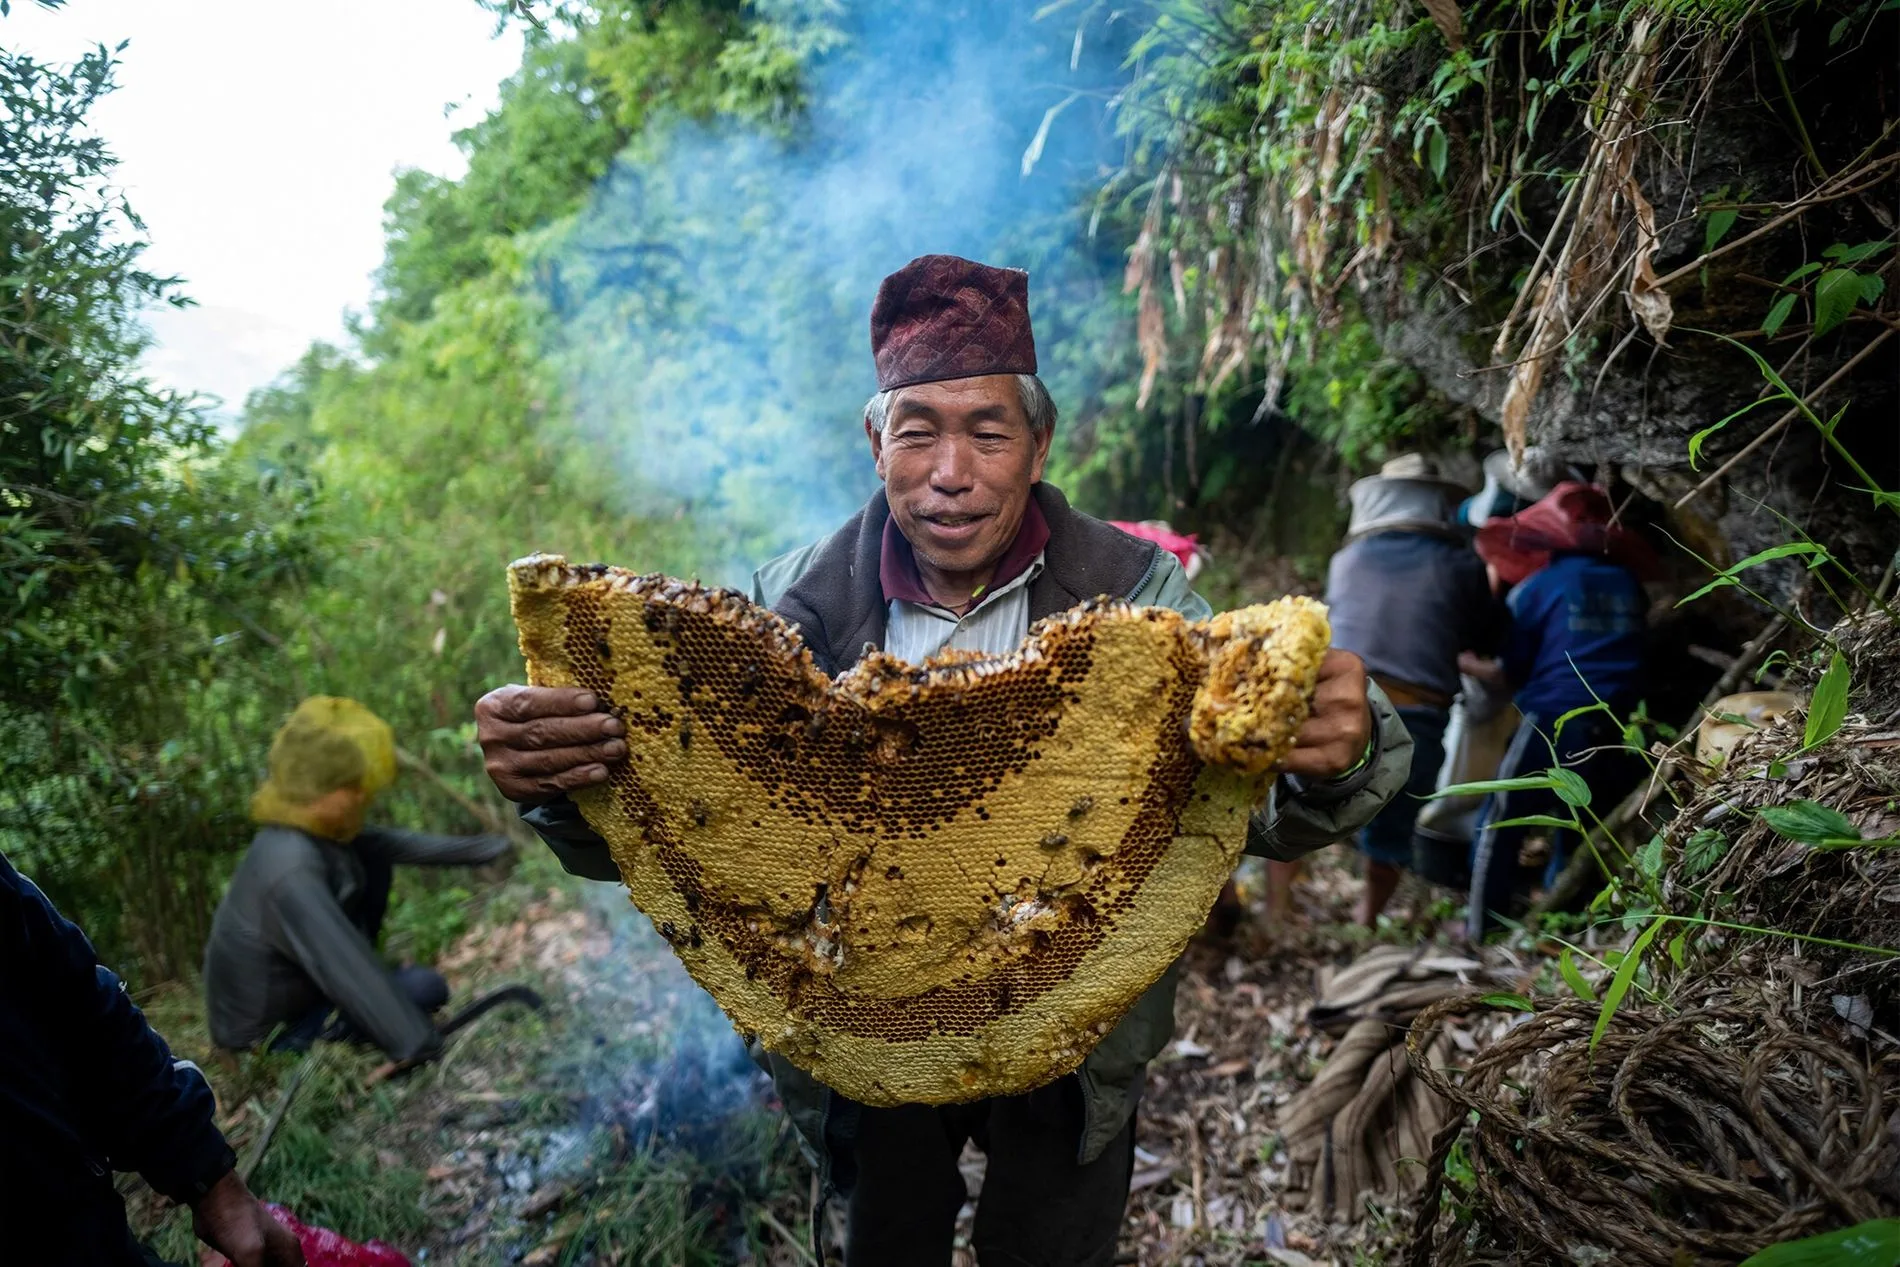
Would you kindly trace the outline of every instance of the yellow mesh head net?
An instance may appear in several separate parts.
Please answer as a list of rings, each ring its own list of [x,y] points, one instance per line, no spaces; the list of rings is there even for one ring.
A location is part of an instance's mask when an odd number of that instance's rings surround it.
[[[317,695],[303,701],[275,736],[269,753],[269,776],[251,799],[251,818],[257,822],[285,823],[317,834],[340,839],[355,835],[356,825],[341,824],[313,812],[311,804],[341,788],[360,787],[365,803],[395,779],[394,737],[387,724],[355,700]]]

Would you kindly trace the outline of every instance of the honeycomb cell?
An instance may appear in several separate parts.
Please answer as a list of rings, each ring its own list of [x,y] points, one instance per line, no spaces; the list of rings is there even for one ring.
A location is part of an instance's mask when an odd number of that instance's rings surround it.
[[[1098,600],[1039,623],[1015,652],[995,658],[961,652],[914,666],[875,651],[834,681],[817,671],[794,628],[734,592],[536,555],[510,567],[511,597],[531,682],[589,687],[626,723],[630,758],[612,768],[607,786],[576,794],[581,811],[608,842],[633,899],[739,1027],[839,1091],[870,1104],[939,1103],[1028,1090],[1072,1069],[1181,952],[1238,858],[1248,817],[1305,717],[1328,636],[1323,606],[1295,598],[1194,624],[1169,611]]]

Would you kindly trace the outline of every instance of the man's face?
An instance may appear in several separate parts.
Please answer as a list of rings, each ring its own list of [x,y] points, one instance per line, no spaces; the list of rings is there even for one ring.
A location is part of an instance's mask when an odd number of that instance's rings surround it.
[[[1013,376],[997,375],[915,385],[900,390],[892,401],[884,434],[866,429],[895,522],[921,562],[945,573],[979,572],[998,561],[1018,533],[1033,484],[1042,476],[1051,437],[1032,432]]]

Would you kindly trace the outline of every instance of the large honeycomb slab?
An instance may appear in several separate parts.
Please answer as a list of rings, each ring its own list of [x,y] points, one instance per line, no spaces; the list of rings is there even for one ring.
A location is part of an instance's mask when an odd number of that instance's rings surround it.
[[[1239,858],[1249,816],[1305,717],[1329,634],[1322,605],[1294,598],[1194,625],[1174,612],[1102,600],[1039,623],[1017,651],[1005,657],[944,656],[918,667],[875,653],[834,681],[816,669],[796,630],[735,592],[538,555],[510,567],[512,605],[533,684],[590,688],[625,722],[630,753],[604,786],[576,794],[578,808],[608,843],[633,900],[739,1028],[838,1091],[867,1104],[942,1103],[1026,1091],[1073,1069],[1183,950]]]

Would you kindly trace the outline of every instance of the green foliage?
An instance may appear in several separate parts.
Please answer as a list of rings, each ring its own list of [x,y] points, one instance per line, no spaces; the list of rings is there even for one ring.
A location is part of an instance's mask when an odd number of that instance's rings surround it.
[[[1893,1267],[1900,1262],[1900,1219],[1884,1218],[1866,1221],[1848,1228],[1778,1244],[1763,1249],[1744,1261],[1741,1267]]]
[[[1603,995],[1601,1008],[1592,1029],[1589,1050],[1594,1053],[1615,1014],[1634,983],[1645,952],[1668,920],[1657,916],[1649,922],[1620,961]]]
[[[1838,732],[1846,716],[1850,673],[1846,658],[1838,650],[1833,652],[1828,666],[1812,692],[1804,732],[1803,751],[1816,747]]]
[[[0,846],[119,959],[137,953],[157,976],[176,975],[194,963],[216,877],[279,695],[269,670],[271,597],[305,573],[312,490],[295,469],[263,481],[219,464],[215,432],[192,401],[154,387],[134,367],[147,339],[137,319],[143,306],[183,302],[173,282],[141,269],[141,225],[108,190],[114,159],[86,125],[90,108],[113,87],[113,57],[101,49],[62,69],[0,52],[0,128],[9,160],[0,164],[0,329],[0,585]]]
[[[1861,835],[1859,829],[1843,815],[1832,808],[1810,800],[1800,800],[1785,806],[1760,808],[1758,815],[1776,832],[1793,840],[1824,847],[1841,844],[1860,843]]]

